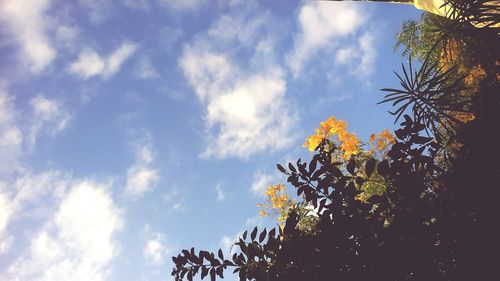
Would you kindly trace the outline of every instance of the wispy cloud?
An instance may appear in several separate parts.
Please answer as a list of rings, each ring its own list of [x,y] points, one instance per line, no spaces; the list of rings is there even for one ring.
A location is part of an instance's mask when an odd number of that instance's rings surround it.
[[[163,7],[170,10],[179,12],[191,11],[195,11],[201,8],[206,2],[202,0],[157,0],[159,6]]]
[[[166,256],[170,252],[165,245],[165,235],[159,232],[151,233],[149,225],[145,225],[147,239],[146,239],[143,251],[143,254],[147,261],[153,264],[158,266],[163,264]]]
[[[136,146],[136,161],[127,171],[127,175],[125,191],[126,196],[132,199],[136,199],[140,197],[145,193],[151,190],[155,184],[159,181],[159,171],[151,166],[155,157],[151,142],[148,138],[141,141]]]
[[[0,85],[0,175],[8,174],[15,171],[19,168],[19,158],[22,152],[22,147],[23,137],[21,129],[18,123],[18,114],[15,108],[14,99]]]
[[[223,190],[221,185],[219,184],[218,183],[215,187],[215,191],[217,196],[217,202],[220,202],[224,200],[226,196]]]
[[[98,24],[107,19],[112,11],[113,3],[111,0],[78,0],[79,4],[84,7],[87,13],[91,23]]]
[[[54,99],[49,99],[41,95],[38,95],[30,100],[30,104],[32,111],[32,121],[28,137],[29,143],[29,147],[32,149],[35,145],[38,134],[44,129],[52,137],[56,135],[60,132],[65,129],[72,117],[62,104],[62,103]]]
[[[70,72],[84,79],[88,79],[98,75],[105,79],[110,77],[119,71],[124,62],[135,53],[137,46],[132,43],[124,43],[107,57],[103,58],[92,49],[88,48],[84,49],[80,54],[77,60],[70,64],[69,69]]]
[[[135,66],[134,74],[136,78],[143,79],[156,79],[160,77],[159,73],[158,72],[149,58],[145,56],[142,56],[138,61]]]
[[[5,0],[0,2],[0,23],[5,22],[9,28],[10,32],[20,46],[20,53],[21,61],[26,64],[32,73],[39,73],[49,65],[56,58],[56,51],[46,33],[48,21],[46,17],[46,12],[50,6],[51,0],[26,0],[22,1],[12,0]]]
[[[222,16],[207,32],[204,36],[185,46],[179,63],[187,79],[194,90],[199,100],[205,108],[205,117],[208,134],[208,143],[203,155],[207,157],[214,157],[218,158],[235,157],[246,158],[253,154],[266,150],[273,151],[287,148],[293,141],[294,137],[292,130],[296,118],[286,97],[286,82],[283,69],[275,63],[274,54],[267,48],[253,48],[273,41],[274,33],[269,25],[273,22],[264,15],[262,19],[258,17],[246,20],[235,20],[236,26],[230,29],[235,31],[226,33],[221,31],[222,22],[227,22],[229,18],[247,18],[240,8],[236,11],[228,16]],[[238,61],[231,55],[241,48],[253,53],[244,64],[251,65],[247,68],[240,67]],[[254,59],[263,57],[267,59]]]
[[[7,226],[9,223],[14,212],[10,197],[6,192],[7,188],[5,183],[0,182],[0,255],[1,255],[8,251],[12,242],[13,237],[7,234]]]
[[[365,23],[366,19],[365,12],[355,3],[333,2],[325,2],[307,1],[300,10],[298,19],[299,27],[299,31],[295,38],[294,48],[288,56],[288,61],[294,77],[298,77],[306,63],[321,49],[338,44],[339,40],[353,34]]]

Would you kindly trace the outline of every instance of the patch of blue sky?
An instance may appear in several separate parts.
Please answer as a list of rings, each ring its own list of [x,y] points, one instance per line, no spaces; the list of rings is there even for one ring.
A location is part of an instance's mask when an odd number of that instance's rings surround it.
[[[398,85],[392,71],[400,68],[401,56],[393,51],[394,38],[404,19],[418,17],[419,11],[410,6],[370,3],[320,3],[309,1],[176,1],[84,0],[65,2],[52,0],[19,2],[10,0],[0,3],[0,228],[0,280],[170,280],[170,256],[187,247],[214,249],[227,246],[240,233],[257,225],[271,227],[273,219],[258,219],[256,204],[262,200],[265,185],[287,181],[275,171],[275,164],[309,158],[311,154],[302,147],[302,142],[322,120],[334,115],[348,122],[350,130],[366,140],[370,133],[393,127],[393,117],[387,113],[388,106],[374,105],[383,98],[379,88]]]

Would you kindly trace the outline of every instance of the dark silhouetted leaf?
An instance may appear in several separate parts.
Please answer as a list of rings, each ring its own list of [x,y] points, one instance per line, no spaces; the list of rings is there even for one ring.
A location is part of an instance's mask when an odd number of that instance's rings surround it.
[[[353,175],[356,173],[354,173],[355,167],[355,162],[354,157],[351,157],[348,163],[346,169],[347,167],[347,171]]]
[[[376,162],[374,158],[371,158],[367,160],[365,166],[365,171],[368,178],[370,177],[374,170]]]
[[[264,228],[264,230],[260,233],[259,238],[259,243],[262,243],[266,236],[267,232],[266,228]]]
[[[251,233],[251,240],[254,241],[256,237],[258,229],[257,228],[256,226]]]

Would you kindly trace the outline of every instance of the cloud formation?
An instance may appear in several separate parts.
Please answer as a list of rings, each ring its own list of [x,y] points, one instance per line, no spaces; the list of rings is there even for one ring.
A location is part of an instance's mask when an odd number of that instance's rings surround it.
[[[204,0],[157,0],[159,6],[164,7],[170,10],[179,12],[188,11],[193,11],[197,10],[204,4]]]
[[[69,69],[70,72],[86,80],[94,76],[100,76],[105,79],[109,78],[119,71],[124,62],[135,53],[137,46],[132,43],[124,43],[108,56],[103,58],[92,49],[90,48],[85,48],[80,54],[76,61],[70,64]]]
[[[150,80],[152,79],[156,79],[160,77],[160,75],[156,69],[154,67],[151,61],[148,57],[144,56],[136,63],[134,73],[135,77],[139,78],[140,79],[146,79]]]
[[[272,21],[265,15],[246,18],[246,14],[240,15],[239,9],[236,13],[220,17],[204,36],[185,46],[179,64],[205,110],[205,122],[208,135],[208,142],[203,155],[207,157],[223,158],[232,157],[246,158],[257,152],[281,150],[289,146],[293,141],[292,129],[296,118],[286,97],[286,82],[283,69],[275,64],[274,55],[268,48],[255,48],[255,46],[263,46],[271,44],[274,35],[271,27]],[[251,67],[242,67],[232,55],[241,49],[251,52],[249,60],[241,63]],[[221,26],[228,22],[235,22],[229,32],[221,32]]]
[[[39,73],[49,65],[56,58],[56,51],[52,45],[46,33],[48,22],[46,15],[47,10],[51,4],[51,0],[26,0],[22,1],[14,0],[4,0],[0,2],[0,23],[5,22],[9,28],[10,33],[15,39],[20,47],[20,54],[21,60],[29,68],[32,73]]]
[[[225,198],[226,196],[220,184],[218,184],[215,186],[215,190],[217,197],[217,202],[222,202]]]
[[[158,170],[151,167],[151,165],[154,160],[154,154],[150,140],[146,140],[136,146],[136,161],[132,166],[128,168],[125,189],[125,195],[130,198],[135,199],[141,197],[145,193],[151,190],[155,184],[159,181],[159,174]]]
[[[0,175],[8,174],[16,170],[19,165],[19,160],[22,150],[23,135],[21,129],[17,123],[18,115],[17,111],[16,111],[13,98],[0,86]]]
[[[375,39],[372,33],[368,32],[364,32],[358,39],[356,43],[342,48],[338,49],[335,54],[335,63],[342,66],[346,67],[350,75],[359,75],[365,77],[367,77],[371,75],[373,71],[377,53],[375,46]]]
[[[40,192],[28,196],[29,200],[16,197],[19,210],[28,208],[27,202],[32,201],[41,196],[49,196],[54,203],[55,211],[47,215],[47,219],[40,229],[32,233],[29,237],[29,245],[27,251],[23,252],[8,268],[5,274],[0,276],[10,280],[90,280],[99,281],[108,279],[109,265],[113,258],[117,255],[119,247],[116,238],[117,233],[122,229],[123,223],[121,211],[117,208],[109,192],[109,184],[86,180],[63,179],[60,183],[63,190],[57,189],[53,182],[46,182]],[[58,181],[57,173],[53,173],[51,179]],[[22,188],[31,188],[31,186],[23,186]],[[54,192],[55,196],[51,196]]]
[[[304,66],[319,50],[336,44],[339,40],[355,33],[366,21],[366,16],[360,7],[355,3],[333,2],[323,2],[311,1],[305,3],[299,11],[298,21],[299,25],[299,31],[295,38],[294,48],[288,56],[288,62],[294,76],[298,77]]]
[[[35,146],[37,136],[44,128],[49,136],[53,137],[65,129],[72,117],[64,107],[62,103],[54,99],[47,98],[41,95],[38,95],[30,100],[30,104],[32,112],[32,121],[28,136],[29,146],[31,149]]]
[[[7,226],[10,221],[13,214],[13,209],[10,198],[6,191],[7,189],[6,184],[0,181],[0,256],[6,252],[7,252],[10,247],[13,238],[7,234]]]
[[[145,258],[151,263],[155,265],[162,265],[165,259],[165,257],[169,252],[164,243],[164,234],[156,232],[158,233],[149,234],[148,236],[150,236],[147,240],[144,247],[143,253]],[[147,231],[149,228],[147,225]]]

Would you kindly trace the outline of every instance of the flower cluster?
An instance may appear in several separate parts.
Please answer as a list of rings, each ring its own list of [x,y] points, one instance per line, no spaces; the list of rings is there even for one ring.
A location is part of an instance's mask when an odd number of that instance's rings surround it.
[[[267,189],[265,193],[268,199],[268,203],[257,204],[258,207],[264,208],[269,210],[274,214],[279,214],[278,221],[282,225],[286,220],[289,208],[292,207],[295,202],[289,198],[289,197],[286,193],[286,187],[282,184],[277,184],[275,185],[270,185]],[[265,217],[271,215],[271,213],[268,213],[266,210],[262,209],[258,211],[260,216]]]
[[[347,131],[347,123],[342,120],[338,120],[333,116],[325,121],[320,123],[320,128],[315,128],[316,134],[309,136],[304,143],[304,147],[307,147],[310,151],[314,151],[324,139],[328,139],[331,137],[335,137],[335,140],[340,147],[344,151],[343,158],[348,159],[353,155],[357,155],[360,151],[360,142],[356,135]]]
[[[371,134],[369,140],[371,149],[369,150],[369,154],[373,155],[373,154],[377,153],[379,157],[384,158],[386,155],[390,146],[396,142],[394,135],[393,135],[386,129],[384,129],[381,133],[377,134]]]

